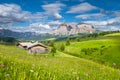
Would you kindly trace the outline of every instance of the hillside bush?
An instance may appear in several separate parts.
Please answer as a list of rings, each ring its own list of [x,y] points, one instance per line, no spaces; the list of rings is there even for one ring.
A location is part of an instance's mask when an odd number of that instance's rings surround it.
[[[56,51],[56,47],[54,45],[51,50],[52,56],[55,56]]]
[[[66,40],[66,45],[69,46],[70,44],[70,39],[68,37]]]
[[[55,41],[51,40],[48,42],[49,46],[54,47],[54,42]]]
[[[65,50],[65,46],[62,42],[60,49],[62,51],[64,51]]]

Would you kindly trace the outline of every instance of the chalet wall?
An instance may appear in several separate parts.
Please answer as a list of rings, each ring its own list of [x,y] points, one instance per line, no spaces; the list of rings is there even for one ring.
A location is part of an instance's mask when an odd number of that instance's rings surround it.
[[[47,49],[41,46],[35,46],[29,49],[29,53],[45,53],[49,51],[45,50]]]

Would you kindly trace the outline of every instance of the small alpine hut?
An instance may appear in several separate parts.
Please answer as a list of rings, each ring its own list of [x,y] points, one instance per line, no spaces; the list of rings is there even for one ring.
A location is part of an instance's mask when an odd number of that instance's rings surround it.
[[[20,42],[16,45],[20,48],[23,49],[27,49],[28,47],[29,46],[33,44],[30,42]]]
[[[32,54],[39,53],[48,53],[49,52],[48,47],[41,43],[36,42],[31,45],[27,47],[29,48],[27,48],[29,52],[30,53],[34,53]]]

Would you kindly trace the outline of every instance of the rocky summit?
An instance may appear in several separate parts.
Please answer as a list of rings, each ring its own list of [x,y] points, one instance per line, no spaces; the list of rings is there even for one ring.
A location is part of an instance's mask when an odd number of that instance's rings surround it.
[[[82,33],[92,33],[96,31],[96,29],[90,24],[84,23],[80,23],[76,25],[72,24],[69,24],[63,23],[58,27],[59,28],[49,33],[51,34],[58,35],[68,35]]]

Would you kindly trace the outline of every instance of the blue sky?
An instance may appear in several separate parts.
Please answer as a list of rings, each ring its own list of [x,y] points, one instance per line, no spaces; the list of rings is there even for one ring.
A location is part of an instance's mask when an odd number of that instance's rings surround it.
[[[57,28],[62,22],[69,23],[77,24],[82,22],[91,24],[96,28],[102,30],[120,30],[120,4],[119,6],[120,0],[80,0],[0,0],[0,24],[1,28],[5,28],[17,31],[27,32],[25,31],[34,32],[40,33],[49,32],[52,30]]]

